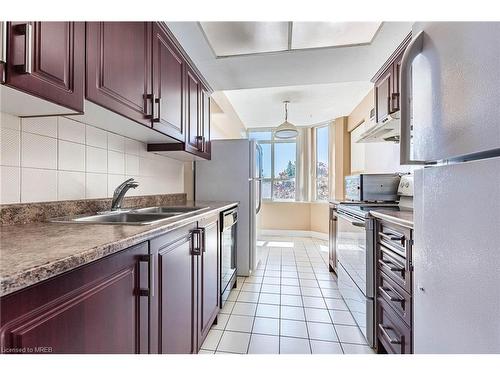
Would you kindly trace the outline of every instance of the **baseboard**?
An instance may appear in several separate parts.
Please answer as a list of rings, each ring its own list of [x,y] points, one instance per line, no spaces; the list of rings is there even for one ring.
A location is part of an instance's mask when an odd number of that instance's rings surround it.
[[[263,230],[259,230],[259,233],[266,236],[273,236],[296,237],[306,237],[317,238],[323,240],[328,240],[328,234],[314,231],[294,230],[267,230],[261,229]]]

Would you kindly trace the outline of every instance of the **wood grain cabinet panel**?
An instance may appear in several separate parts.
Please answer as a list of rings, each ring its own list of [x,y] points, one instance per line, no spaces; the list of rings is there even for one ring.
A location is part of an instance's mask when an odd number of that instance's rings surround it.
[[[148,274],[148,245],[144,243],[79,268],[0,299],[1,315],[0,346],[3,353],[120,353],[125,354],[148,353],[149,343],[148,323],[149,319]]]
[[[152,115],[152,57],[151,50],[152,22],[87,22],[86,36],[87,40],[86,49],[86,99],[137,122],[150,127]]]
[[[201,345],[209,331],[220,309],[220,232],[218,216],[214,216],[199,222],[199,225],[202,231],[202,238],[203,240],[202,251],[199,258],[200,263],[199,270],[198,286],[199,304],[199,345]]]
[[[8,28],[8,56],[6,70],[6,85],[10,86],[38,97],[73,110],[78,113],[83,113],[85,48],[85,22],[10,22]]]
[[[153,26],[153,89],[154,93],[153,116],[153,127],[159,131],[172,137],[179,141],[184,141],[184,97],[183,93],[184,87],[184,77],[185,63],[180,53],[170,40],[163,27],[156,23]]]

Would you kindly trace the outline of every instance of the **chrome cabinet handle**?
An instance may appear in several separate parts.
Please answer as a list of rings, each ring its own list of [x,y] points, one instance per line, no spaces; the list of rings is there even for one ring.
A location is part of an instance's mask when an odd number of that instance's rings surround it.
[[[154,257],[151,253],[150,255],[144,255],[140,256],[139,261],[140,262],[144,262],[148,263],[148,289],[140,289],[139,294],[140,292],[140,296],[143,296],[154,297],[154,278],[155,272],[154,261]]]
[[[397,302],[401,303],[405,301],[404,300],[403,298],[399,296],[395,297],[396,296],[392,296],[387,292],[389,291],[393,292],[392,291],[391,289],[387,289],[382,287],[383,286],[379,286],[378,288],[382,295],[383,295],[388,299],[393,302]]]
[[[200,229],[193,229],[192,231],[192,235],[191,240],[192,238],[191,250],[191,254],[194,255],[201,255],[201,249],[202,245],[201,242],[202,230]]]
[[[0,56],[0,63],[6,63],[7,61],[7,21],[1,21],[0,24],[0,41],[1,45]]]
[[[161,114],[161,96],[155,97],[154,93],[153,96],[153,116],[152,121],[155,122],[160,122]],[[154,109],[156,105],[156,109],[157,107],[156,116]]]
[[[392,338],[386,330],[386,328],[390,330],[392,330],[391,328],[387,327],[385,327],[381,324],[378,325],[378,326],[383,335],[384,335],[391,344],[401,345],[401,341],[399,339],[393,338]]]
[[[379,232],[380,236],[385,239],[391,241],[400,241],[402,244],[405,238],[405,237],[403,234],[402,236],[398,235],[388,234],[383,232]]]
[[[16,30],[20,35],[24,34],[25,39],[24,40],[24,64],[15,66],[18,71],[25,74],[32,74],[32,33],[33,35],[32,27],[33,27],[31,23],[26,23],[24,24],[20,24],[16,26]]]
[[[406,270],[402,267],[400,267],[391,262],[383,260],[384,259],[379,259],[379,263],[387,267],[392,271],[397,272],[402,272]]]
[[[424,32],[422,31],[414,36],[404,53],[401,63],[401,91],[400,95],[401,99],[400,103],[401,111],[400,140],[400,164],[404,165],[413,164],[425,164],[425,161],[419,161],[411,159],[411,148],[410,150],[411,141],[410,102],[411,70],[411,64],[415,58],[417,56],[423,51],[423,44]]]
[[[351,218],[349,218],[349,217],[339,213],[338,211],[337,213],[337,217],[339,217],[347,221],[352,225],[358,227],[365,227],[365,222],[361,221],[354,220]]]

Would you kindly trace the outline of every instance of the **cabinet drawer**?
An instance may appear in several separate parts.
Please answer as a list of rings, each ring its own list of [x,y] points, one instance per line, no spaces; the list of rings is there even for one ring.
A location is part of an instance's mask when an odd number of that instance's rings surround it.
[[[377,274],[377,297],[384,299],[388,305],[392,307],[395,311],[405,322],[409,326],[411,326],[411,317],[412,303],[410,294],[409,294],[401,288],[383,272],[379,270]]]
[[[383,244],[387,247],[391,249],[403,257],[407,258],[411,258],[410,250],[411,236],[411,230],[407,228],[394,224],[383,221],[379,221],[377,236],[377,241]]]
[[[408,293],[411,294],[411,276],[409,260],[404,258],[379,242],[377,245],[377,258],[378,268],[386,274]]]
[[[412,351],[411,336],[411,330],[397,314],[386,303],[384,299],[379,297],[377,300],[377,335],[378,341],[382,343],[387,352],[393,354],[410,354]]]

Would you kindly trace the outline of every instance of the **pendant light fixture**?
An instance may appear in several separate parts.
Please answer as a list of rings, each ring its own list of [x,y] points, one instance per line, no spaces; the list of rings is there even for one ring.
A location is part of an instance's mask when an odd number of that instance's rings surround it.
[[[295,137],[298,135],[298,131],[295,125],[292,124],[287,121],[288,115],[288,107],[289,101],[284,101],[283,104],[284,104],[285,116],[285,120],[282,124],[277,127],[274,134],[276,138],[283,139],[290,139]]]

